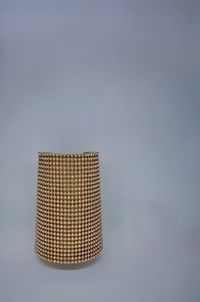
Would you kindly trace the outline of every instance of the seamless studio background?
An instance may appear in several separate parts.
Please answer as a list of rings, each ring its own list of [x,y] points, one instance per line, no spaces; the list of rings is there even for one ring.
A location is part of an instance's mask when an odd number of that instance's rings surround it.
[[[0,1],[0,292],[0,302],[20,301],[71,301],[182,302],[200,302],[200,199],[200,161],[199,120],[200,106],[199,69],[200,38],[200,5],[198,1],[156,0],[46,1]],[[95,150],[100,152],[104,239],[104,253],[96,263],[80,269],[54,268],[39,261],[34,252],[34,235],[37,173],[37,151],[70,152],[79,152]]]

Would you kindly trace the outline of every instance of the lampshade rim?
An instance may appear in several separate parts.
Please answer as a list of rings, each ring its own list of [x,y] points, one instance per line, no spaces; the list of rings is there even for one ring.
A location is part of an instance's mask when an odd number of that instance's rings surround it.
[[[97,151],[88,151],[77,153],[65,153],[53,152],[45,151],[41,151],[37,153],[39,154],[37,155],[45,155],[60,156],[82,156],[87,155],[85,156],[90,155],[97,155],[100,153]]]

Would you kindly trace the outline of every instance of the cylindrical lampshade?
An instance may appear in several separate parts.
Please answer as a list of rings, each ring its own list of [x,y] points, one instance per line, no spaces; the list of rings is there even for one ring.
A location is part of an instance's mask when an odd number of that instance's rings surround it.
[[[38,157],[38,181],[37,194],[36,217],[36,227],[35,250],[37,255],[41,258],[48,261],[58,263],[81,263],[93,259],[101,253],[103,245],[102,242],[102,225],[100,184],[99,161],[99,152],[86,152],[78,154],[60,154],[48,152],[39,152]]]

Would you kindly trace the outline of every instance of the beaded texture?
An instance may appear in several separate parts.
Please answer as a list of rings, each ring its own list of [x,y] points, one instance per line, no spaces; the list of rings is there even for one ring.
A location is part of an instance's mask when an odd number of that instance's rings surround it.
[[[38,178],[37,195],[36,218],[36,231],[35,250],[37,255],[41,258],[48,261],[58,263],[81,263],[93,259],[101,253],[103,247],[102,236],[101,194],[100,188],[99,156],[98,152],[86,152],[79,154],[59,154],[47,152],[40,152],[38,155]]]

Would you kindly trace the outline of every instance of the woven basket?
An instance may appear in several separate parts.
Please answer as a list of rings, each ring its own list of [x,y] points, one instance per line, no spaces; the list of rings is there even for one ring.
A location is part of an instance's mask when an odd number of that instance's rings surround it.
[[[46,152],[40,152],[38,155],[38,182],[37,193],[35,245],[36,254],[41,258],[48,261],[56,263],[81,263],[93,259],[101,253],[103,245],[102,242],[102,228],[101,205],[100,183],[99,164],[99,156],[98,152],[86,152],[78,154],[61,154]]]

